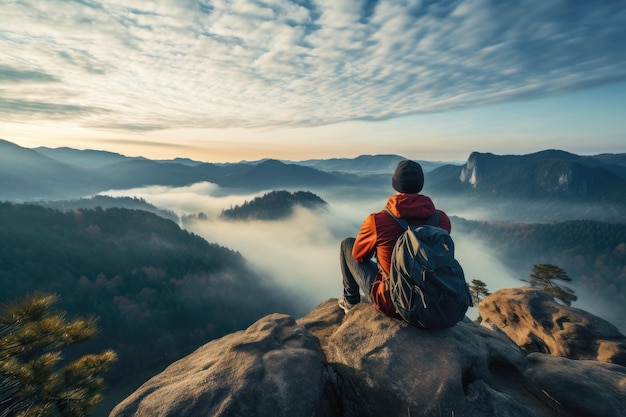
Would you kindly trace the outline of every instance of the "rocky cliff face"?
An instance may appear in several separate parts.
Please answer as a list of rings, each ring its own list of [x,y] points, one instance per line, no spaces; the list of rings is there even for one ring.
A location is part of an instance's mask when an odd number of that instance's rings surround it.
[[[626,187],[626,181],[622,167],[604,163],[600,160],[589,157],[584,157],[560,151],[550,150],[526,155],[496,155],[489,153],[472,152],[466,162],[462,167],[458,179],[463,184],[475,195],[524,198],[525,199],[549,198],[582,200],[599,199],[612,202],[621,201],[615,196],[622,195]]]
[[[579,312],[560,305],[550,299],[543,299],[539,310],[528,308],[528,316],[509,311],[508,290],[500,290],[481,303],[482,326],[467,320],[450,329],[434,330],[419,329],[381,315],[369,304],[359,304],[346,315],[337,307],[337,299],[328,300],[299,320],[278,313],[265,317],[247,329],[210,342],[147,382],[112,411],[111,417],[132,416],[308,416],[453,416],[458,417],[505,416],[527,417],[550,416],[626,416],[626,368],[620,365],[625,349],[624,338],[599,318],[586,322],[567,317]],[[548,315],[565,328],[567,323],[576,323],[578,339],[590,336],[587,344],[572,343],[568,335],[555,336],[561,326],[549,326]],[[526,321],[533,330],[542,322],[544,331],[532,333],[535,344],[522,343],[524,350],[513,341],[527,340],[519,337]],[[534,304],[537,290],[527,289],[516,294],[520,304]],[[606,355],[598,340],[609,339],[614,354]],[[561,351],[552,347],[552,342],[569,346]],[[517,323],[514,333],[506,333],[512,321]],[[587,347],[598,344],[597,354]],[[528,349],[543,344],[551,348]]]

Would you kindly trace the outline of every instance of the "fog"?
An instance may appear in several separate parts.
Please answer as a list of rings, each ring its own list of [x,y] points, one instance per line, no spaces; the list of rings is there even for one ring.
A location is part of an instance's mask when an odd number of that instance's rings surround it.
[[[180,226],[212,243],[216,243],[241,253],[262,278],[270,284],[278,284],[295,298],[304,311],[308,311],[329,298],[341,296],[342,287],[339,266],[339,245],[342,239],[356,234],[362,222],[369,213],[382,209],[393,190],[352,188],[305,189],[318,195],[328,202],[328,208],[319,210],[297,209],[290,218],[278,221],[240,221],[226,220],[220,217],[221,211],[251,200],[273,190],[269,189],[252,193],[223,189],[213,183],[203,182],[184,187],[153,186],[126,190],[107,191],[100,194],[117,197],[124,196],[142,198],[154,206],[172,211],[181,218]],[[532,266],[522,271],[508,269],[499,258],[498,248],[490,246],[472,235],[465,234],[455,228],[453,219],[452,231],[457,257],[464,270],[467,282],[477,279],[486,283],[489,291],[493,293],[499,289],[526,286],[521,278],[527,278]],[[441,198],[432,196],[435,205],[450,215],[472,220],[497,220],[530,221],[529,212],[524,219],[515,208],[477,207],[464,200],[447,197]],[[571,286],[580,298],[574,305],[619,325],[611,308],[604,302],[593,298],[573,282]],[[467,316],[474,320],[478,315],[477,308],[470,308]],[[537,214],[555,213],[555,210],[543,210],[539,208]],[[528,210],[528,204],[519,208]],[[561,216],[563,221],[569,216]]]
[[[349,190],[332,189],[328,190],[311,190],[326,200],[329,206],[325,209],[312,211],[304,208],[297,209],[290,218],[279,221],[236,221],[221,219],[221,211],[253,199],[272,190],[250,193],[238,193],[228,192],[213,184],[204,182],[189,186],[176,188],[157,186],[126,190],[108,191],[101,194],[113,196],[125,196],[141,198],[160,208],[171,210],[181,217],[181,227],[207,240],[240,252],[261,275],[290,291],[310,309],[329,298],[340,296],[342,289],[339,265],[339,243],[345,237],[354,236],[367,215],[384,207],[388,194],[373,192],[369,195],[359,194],[357,199]],[[474,238],[454,231],[454,224],[452,234],[456,247],[456,255],[465,272],[467,281],[478,279],[484,281],[491,293],[500,288],[516,287],[524,285],[497,258],[494,248],[490,248]],[[441,206],[449,215],[459,215],[461,207]],[[471,308],[467,315],[475,319],[477,312]]]

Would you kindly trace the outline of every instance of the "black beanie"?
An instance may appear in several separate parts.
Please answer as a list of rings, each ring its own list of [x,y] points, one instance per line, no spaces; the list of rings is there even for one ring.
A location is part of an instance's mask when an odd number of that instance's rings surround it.
[[[424,182],[424,176],[422,168],[419,163],[409,160],[404,160],[399,162],[392,177],[392,185],[395,190],[401,193],[418,193],[422,190]]]

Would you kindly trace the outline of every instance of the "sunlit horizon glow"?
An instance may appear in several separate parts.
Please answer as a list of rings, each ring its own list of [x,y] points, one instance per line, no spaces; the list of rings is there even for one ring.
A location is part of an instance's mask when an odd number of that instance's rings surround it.
[[[417,160],[463,161],[473,151],[507,154],[531,153],[546,149],[560,149],[579,154],[626,153],[626,70],[626,1],[600,2],[585,0],[574,2],[522,0],[516,3],[481,0],[380,2],[375,0],[272,0],[268,2],[236,0],[162,2],[103,0],[73,2],[26,0],[3,4],[0,37],[0,138],[30,148],[41,146],[104,150],[154,159],[185,157],[208,162],[231,162],[269,158],[296,160],[394,153]]]

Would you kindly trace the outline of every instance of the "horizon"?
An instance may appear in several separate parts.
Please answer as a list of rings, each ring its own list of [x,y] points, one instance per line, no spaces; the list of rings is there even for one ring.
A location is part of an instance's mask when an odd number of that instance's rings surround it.
[[[169,158],[151,158],[144,155],[130,155],[105,149],[85,148],[79,148],[68,146],[46,146],[26,147],[0,137],[0,141],[5,141],[24,148],[35,151],[39,148],[58,149],[68,149],[80,151],[108,152],[120,155],[127,158],[142,158],[155,161],[174,161],[178,159],[186,160],[190,160],[194,162],[223,164],[238,163],[256,163],[268,160],[277,160],[281,162],[296,163],[317,160],[345,159],[347,160],[356,159],[360,157],[395,156],[426,162],[457,164],[464,164],[472,153],[480,153],[493,154],[497,156],[521,156],[550,151],[561,151],[581,156],[617,155],[626,154],[626,150],[622,152],[576,153],[564,149],[548,148],[522,153],[498,153],[487,151],[483,152],[475,151],[470,151],[465,159],[450,160],[420,159],[407,157],[404,155],[393,153],[363,154],[352,156],[330,156],[326,158],[288,159],[269,157],[261,157],[257,159],[246,159],[227,161],[212,161],[197,159],[187,156],[180,155]]]
[[[463,161],[473,151],[509,155],[557,149],[580,155],[625,152],[626,64],[626,0],[605,3],[584,0],[574,3],[547,0],[539,6],[529,0],[504,5],[498,2],[469,0],[395,3],[372,0],[327,2],[294,0],[168,3],[136,1],[131,8],[115,0],[97,0],[86,2],[26,1],[4,5],[0,36],[0,138],[30,149],[39,146],[102,150],[152,159],[188,158],[208,162],[237,162],[263,159],[300,160],[394,153],[414,160]]]

